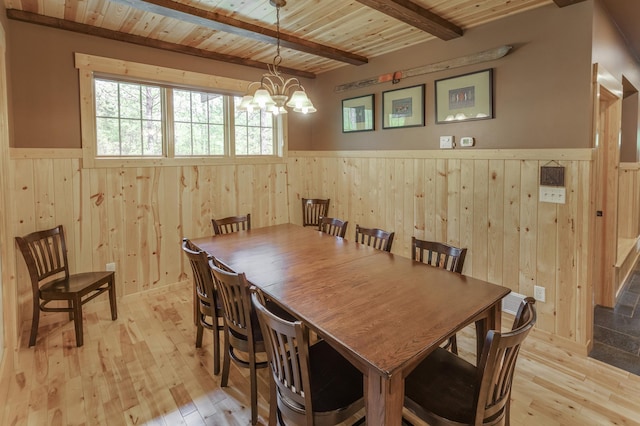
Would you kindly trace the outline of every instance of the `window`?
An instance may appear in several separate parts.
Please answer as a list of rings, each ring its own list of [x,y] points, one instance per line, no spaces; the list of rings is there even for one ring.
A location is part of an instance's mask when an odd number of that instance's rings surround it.
[[[242,98],[231,93],[241,93],[247,82],[242,81],[126,62],[80,54],[76,54],[76,67],[80,69],[81,107],[84,161],[85,167],[100,165],[115,166],[122,165],[201,164],[205,161],[239,161],[243,158],[281,159],[284,151],[283,118],[259,111],[249,112],[236,110]],[[152,73],[154,82],[147,76]]]

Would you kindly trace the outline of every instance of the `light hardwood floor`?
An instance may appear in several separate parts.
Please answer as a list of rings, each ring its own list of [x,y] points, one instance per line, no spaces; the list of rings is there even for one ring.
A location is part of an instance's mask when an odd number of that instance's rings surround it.
[[[107,303],[90,303],[85,310],[85,346],[76,349],[72,324],[65,321],[65,314],[46,314],[35,348],[20,348],[16,372],[0,386],[0,425],[221,425],[247,425],[251,422],[248,406],[248,378],[245,371],[232,366],[229,388],[219,388],[220,379],[212,374],[211,335],[206,333],[202,349],[195,349],[195,327],[192,323],[192,299],[189,283],[119,299],[119,319],[111,322]],[[530,334],[521,351],[514,384],[511,425],[640,425],[640,377],[596,361],[558,349]],[[261,370],[260,374],[259,395],[260,424],[266,424],[268,405],[267,370]],[[473,332],[469,328],[458,336],[462,355],[473,357]]]

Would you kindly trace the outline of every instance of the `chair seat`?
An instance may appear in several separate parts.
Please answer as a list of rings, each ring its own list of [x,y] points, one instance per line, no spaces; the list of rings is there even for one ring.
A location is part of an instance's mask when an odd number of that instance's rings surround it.
[[[309,353],[311,392],[314,411],[314,416],[322,416],[322,412],[331,412],[341,408],[347,411],[352,407],[359,409],[359,403],[363,397],[363,389],[362,374],[350,363],[337,352],[326,342],[326,341],[322,340],[309,347]],[[293,401],[283,396],[283,400],[292,410],[297,408],[303,413],[305,409]],[[334,416],[335,412],[330,414]]]
[[[68,295],[75,293],[82,295],[90,293],[108,282],[114,273],[113,271],[97,271],[95,272],[87,272],[70,275],[68,278],[61,278],[53,280],[40,287],[40,294],[42,299],[59,300],[64,300],[68,299]]]
[[[412,402],[432,413],[437,413],[446,419],[464,424],[473,424],[475,415],[475,407],[474,403],[477,372],[476,367],[458,356],[442,348],[437,348],[427,359],[418,365],[405,380],[405,403],[407,407],[412,408]]]
[[[318,412],[328,411],[354,404],[363,398],[363,390],[362,373],[330,346],[326,341],[322,340],[309,347],[314,410]]]

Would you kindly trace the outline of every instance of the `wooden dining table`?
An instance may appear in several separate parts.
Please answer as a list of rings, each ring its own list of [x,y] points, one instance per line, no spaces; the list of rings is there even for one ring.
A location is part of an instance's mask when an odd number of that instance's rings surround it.
[[[351,241],[292,224],[283,224],[223,235],[192,239],[193,243],[236,272],[244,272],[251,283],[261,289],[265,294],[301,320],[328,342],[363,373],[367,425],[401,425],[404,396],[404,379],[425,357],[449,337],[466,326],[475,322],[479,336],[484,336],[488,329],[501,329],[501,300],[511,290],[485,281],[433,267]],[[479,349],[484,340],[479,338]]]

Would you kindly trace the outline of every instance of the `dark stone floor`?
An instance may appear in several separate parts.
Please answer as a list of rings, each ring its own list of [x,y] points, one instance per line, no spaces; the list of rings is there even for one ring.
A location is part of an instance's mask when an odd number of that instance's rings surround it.
[[[637,266],[624,288],[614,309],[596,306],[594,314],[594,347],[588,356],[640,376],[640,308],[639,304],[640,294],[640,267]]]

